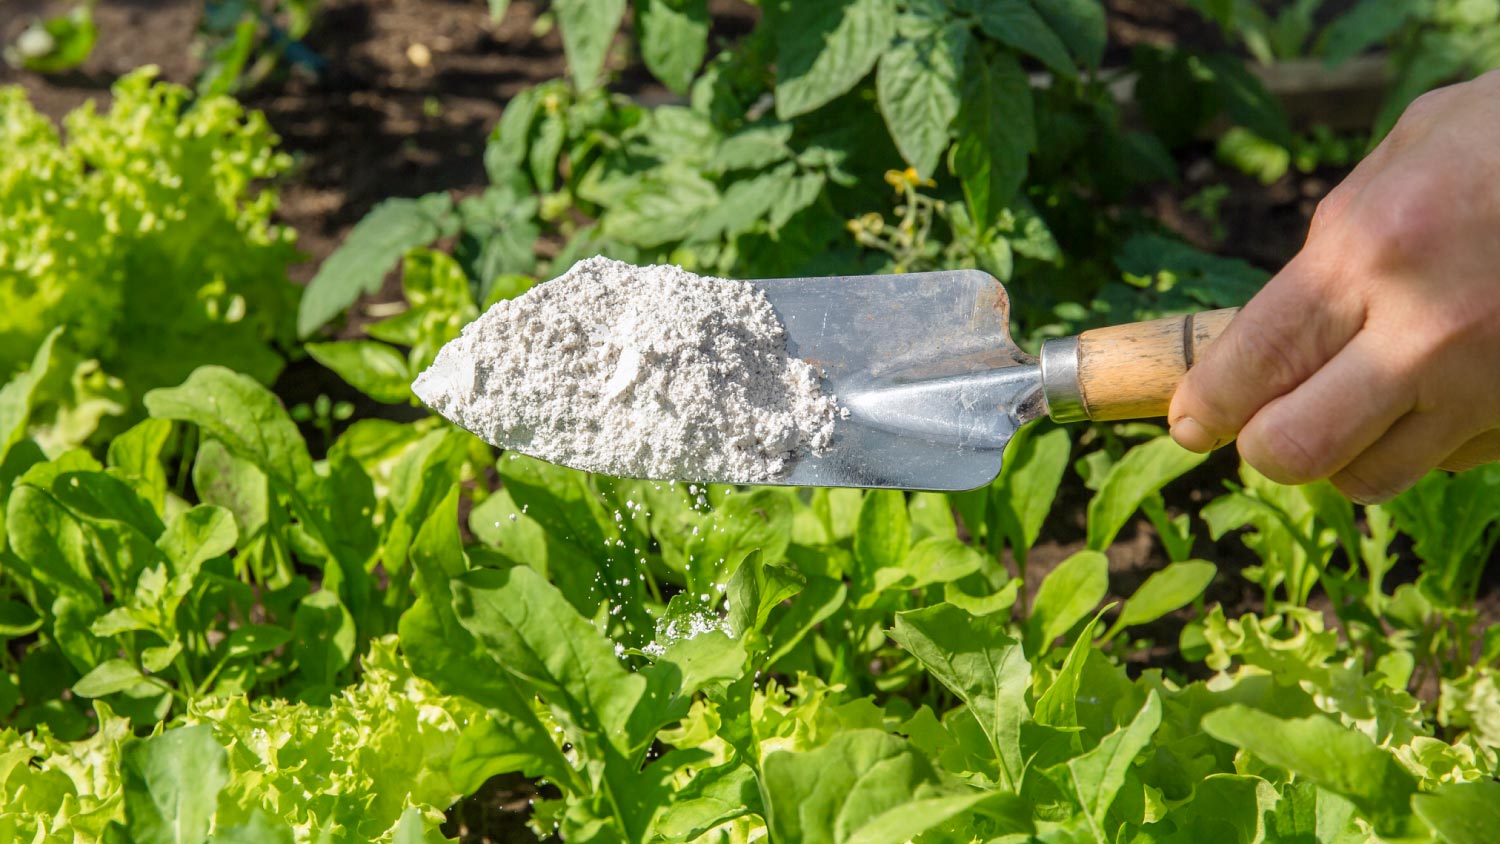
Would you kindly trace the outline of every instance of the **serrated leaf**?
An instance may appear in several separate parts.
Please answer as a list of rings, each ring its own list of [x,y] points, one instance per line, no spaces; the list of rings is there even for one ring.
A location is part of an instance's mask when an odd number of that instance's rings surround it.
[[[741,169],[760,170],[788,159],[792,153],[788,144],[795,128],[787,122],[747,127],[725,138],[719,142],[712,158],[712,172],[718,173]]]
[[[1032,56],[1060,75],[1071,78],[1077,73],[1073,58],[1068,54],[1068,48],[1043,18],[1029,0],[965,0],[957,6],[975,16],[984,34],[1014,49]]]
[[[378,291],[386,275],[409,249],[424,246],[457,229],[458,222],[452,200],[447,194],[432,194],[416,199],[389,199],[380,203],[354,227],[341,245],[325,260],[303,293],[298,310],[298,336],[305,338],[348,308],[362,295]]]
[[[1067,46],[1079,62],[1089,67],[1098,67],[1102,60],[1107,40],[1107,24],[1105,8],[1099,0],[1031,0],[1051,28]]]
[[[1037,142],[1030,84],[1014,55],[1003,53],[987,59],[981,50],[971,50],[962,91],[962,101],[956,128],[958,137],[952,156],[952,169],[959,178],[976,222],[986,230],[1015,194],[1025,179],[1028,157]]]
[[[376,401],[391,404],[405,403],[410,396],[410,385],[412,378],[406,357],[389,345],[371,340],[353,340],[349,341],[305,344],[304,349],[322,365],[333,371],[349,384]]]
[[[607,52],[622,19],[625,9],[625,0],[555,0],[553,6],[561,34],[571,76],[578,88],[586,90],[595,87],[599,82]]]
[[[970,42],[968,27],[958,21],[917,40],[903,39],[880,57],[876,77],[878,102],[887,127],[904,159],[924,178],[933,175],[949,139],[949,128],[959,109],[959,77]]]
[[[706,54],[710,23],[706,0],[637,0],[636,17],[642,58],[654,76],[674,92],[686,93]]]
[[[893,0],[821,0],[817,2],[788,2],[779,9],[775,23],[777,53],[776,114],[784,120],[812,111],[853,89],[870,71],[888,46],[895,32],[895,6]]]

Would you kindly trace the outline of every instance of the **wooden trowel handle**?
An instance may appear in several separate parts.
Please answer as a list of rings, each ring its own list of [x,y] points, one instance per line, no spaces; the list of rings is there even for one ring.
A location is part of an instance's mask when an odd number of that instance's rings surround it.
[[[1181,378],[1225,328],[1238,309],[1231,308],[1090,330],[1077,336],[1046,341],[1042,347],[1041,367],[1049,414],[1056,421],[1144,419],[1166,415],[1169,403]]]

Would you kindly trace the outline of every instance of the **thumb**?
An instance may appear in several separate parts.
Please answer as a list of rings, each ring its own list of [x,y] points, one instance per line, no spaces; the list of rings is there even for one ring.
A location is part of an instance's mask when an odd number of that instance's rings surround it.
[[[1236,316],[1187,373],[1176,390],[1168,414],[1172,437],[1186,449],[1203,453],[1231,442],[1245,425],[1267,403],[1293,390],[1330,360],[1361,329],[1365,311],[1352,292],[1331,284],[1332,273],[1304,251],[1281,271]]]

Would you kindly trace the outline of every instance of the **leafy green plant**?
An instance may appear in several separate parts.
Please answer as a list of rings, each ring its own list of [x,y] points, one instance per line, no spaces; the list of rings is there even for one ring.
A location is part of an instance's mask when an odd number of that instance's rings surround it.
[[[770,3],[754,32],[702,64],[702,3],[636,3],[639,47],[653,73],[687,93],[687,103],[645,108],[599,87],[605,50],[626,6],[561,4],[554,8],[569,57],[573,85],[558,79],[521,93],[509,103],[485,150],[491,200],[456,205],[445,195],[392,200],[375,210],[319,272],[303,301],[298,329],[305,338],[375,287],[405,251],[459,233],[458,258],[481,302],[495,279],[512,273],[542,278],[596,252],[638,262],[667,261],[714,274],[745,278],[977,266],[1017,285],[1016,312],[1028,330],[1058,322],[1077,328],[1078,321],[1053,309],[1061,303],[1090,301],[1120,276],[1113,257],[1132,235],[1157,229],[1138,216],[1098,214],[1145,181],[1173,179],[1176,165],[1154,135],[1126,130],[1098,65],[1104,42],[1104,10],[1093,0],[1069,3],[851,0],[825,4]],[[1282,118],[1252,76],[1232,75],[1233,115],[1261,127]],[[1243,302],[1244,290],[1220,286],[1197,291],[1215,305]],[[1170,240],[1134,240],[1134,252],[1163,268],[1173,255],[1148,252]],[[541,262],[534,249],[539,237],[565,241],[562,251]],[[1034,60],[1052,75],[1046,87],[1036,87],[1022,67]]]
[[[320,4],[319,0],[275,0],[270,4],[245,0],[205,0],[197,47],[205,59],[196,87],[200,95],[208,96],[239,93],[262,82],[280,67],[294,67],[316,74],[322,71],[325,61],[305,45],[303,40],[310,30]]]
[[[93,19],[93,10],[97,0],[85,0],[64,14],[37,20],[3,49],[4,58],[11,66],[34,72],[53,73],[71,70],[84,62],[92,51],[98,35]]]
[[[182,722],[144,740],[132,737],[128,721],[115,715],[108,705],[97,702],[99,729],[87,740],[63,743],[42,732],[2,731],[7,763],[0,771],[0,833],[42,843],[126,841],[142,844],[169,841],[231,841],[284,842],[376,842],[422,840],[443,822],[443,811],[460,795],[448,773],[462,731],[482,715],[475,705],[438,694],[432,686],[412,676],[391,638],[373,642],[361,681],[322,706],[281,701],[250,703],[240,698],[193,708]]]
[[[260,183],[285,171],[291,161],[274,149],[275,137],[263,118],[222,97],[188,103],[184,88],[152,81],[154,70],[146,69],[123,77],[114,87],[111,109],[102,115],[86,104],[66,118],[67,139],[32,109],[19,87],[0,88],[0,139],[7,151],[0,170],[0,368],[9,377],[26,365],[54,327],[67,329],[54,346],[48,448],[54,452],[84,440],[106,415],[139,418],[139,396],[150,388],[178,383],[201,363],[230,363],[265,384],[277,376],[292,338],[289,321],[296,307],[297,289],[286,280],[286,266],[297,257],[291,231],[271,223],[277,194]]]

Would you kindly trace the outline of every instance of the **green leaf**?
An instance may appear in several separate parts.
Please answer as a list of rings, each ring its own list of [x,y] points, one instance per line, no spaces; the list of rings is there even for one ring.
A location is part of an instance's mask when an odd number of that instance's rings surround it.
[[[812,206],[822,195],[828,178],[823,173],[800,173],[769,209],[768,220],[772,232],[779,231],[798,213]]]
[[[1147,496],[1154,494],[1169,482],[1201,464],[1208,456],[1191,452],[1180,447],[1171,438],[1162,436],[1133,448],[1112,466],[1088,507],[1088,548],[1100,552],[1109,546]]]
[[[870,71],[887,48],[895,32],[896,11],[893,0],[827,0],[823,2],[787,2],[779,7],[774,24],[777,50],[776,115],[784,120],[812,111],[853,89]]]
[[[1217,573],[1217,567],[1212,563],[1200,559],[1171,564],[1152,574],[1135,592],[1125,604],[1109,635],[1120,629],[1153,621],[1187,605],[1202,595]]]
[[[1022,724],[1031,719],[1025,698],[1032,672],[1020,643],[1004,634],[1002,626],[970,615],[950,604],[939,604],[925,609],[898,613],[890,636],[923,664],[931,674],[962,699],[982,727],[999,760],[1003,788],[1018,789],[1024,765],[1020,743]]]
[[[295,831],[288,821],[274,818],[263,810],[257,809],[252,812],[248,821],[242,824],[216,827],[211,844],[296,844]]]
[[[734,573],[752,552],[759,551],[761,564],[776,564],[784,558],[790,541],[792,509],[785,495],[776,490],[763,489],[752,493],[729,496],[700,527],[699,533],[684,544],[683,554],[692,567],[688,572],[688,580],[694,591],[701,593],[715,587]]]
[[[1094,649],[1094,633],[1100,616],[1096,616],[1074,642],[1058,674],[1036,702],[1034,718],[1037,723],[1062,728],[1079,726],[1077,711],[1077,701],[1088,654]]]
[[[475,570],[451,581],[454,609],[460,622],[506,671],[541,694],[569,726],[574,743],[609,742],[622,754],[630,750],[625,728],[646,687],[645,679],[624,669],[615,657],[612,644],[575,610],[556,589],[530,568],[521,567],[504,570]]]
[[[96,43],[98,32],[92,16],[93,3],[82,3],[67,13],[36,22],[18,37],[5,51],[7,61],[33,73],[58,73],[76,68],[88,59]]]
[[[680,94],[686,93],[706,54],[710,24],[706,0],[639,0],[636,5],[636,20],[642,58],[652,73],[670,89]]]
[[[698,225],[701,217],[720,205],[721,197],[714,184],[702,176],[697,170],[677,163],[671,163],[649,171],[632,180],[629,190],[604,215],[600,224],[602,233],[608,238],[645,248],[652,248],[681,239]]]
[[[207,840],[219,793],[229,781],[227,751],[216,741],[209,725],[201,724],[169,730],[163,734],[124,746],[121,754],[126,822],[133,844],[200,844]]]
[[[198,425],[203,436],[220,441],[232,453],[257,465],[291,491],[314,478],[312,462],[301,435],[276,396],[253,379],[220,366],[205,366],[198,369],[179,387],[152,390],[143,397],[146,408],[153,417],[186,421]]]
[[[1010,832],[1029,832],[1030,816],[1021,800],[1008,794],[998,798],[988,792],[947,786],[929,760],[906,741],[877,730],[859,729],[836,734],[825,746],[802,752],[778,751],[769,754],[763,763],[762,792],[771,840],[815,844],[902,844],[994,798],[1004,803],[1006,811],[998,813],[1011,821]]]
[[[294,614],[292,632],[294,637],[293,652],[304,677],[309,684],[315,686],[331,686],[336,683],[337,675],[353,658],[356,636],[353,618],[335,593],[325,589],[308,595],[299,604]]]
[[[806,578],[790,568],[762,564],[759,559],[749,556],[729,579],[726,591],[728,609],[727,618],[729,631],[736,640],[743,640],[748,636],[759,633],[764,627],[772,611],[784,601],[802,591],[806,584]]]
[[[910,521],[904,494],[897,490],[872,490],[866,494],[858,514],[854,545],[854,556],[864,583],[873,585],[874,573],[882,568],[898,568],[905,558],[910,544]]]
[[[1068,78],[1076,77],[1077,71],[1067,47],[1028,0],[966,0],[956,5],[975,16],[984,34],[1014,49],[1032,56],[1058,74]]]
[[[1039,653],[1049,648],[1052,643],[1093,611],[1108,593],[1108,560],[1102,552],[1082,550],[1067,558],[1048,574],[1037,590],[1027,628],[1028,652]]]
[[[955,538],[945,537],[928,537],[915,544],[907,554],[899,571],[902,578],[897,585],[901,588],[916,589],[939,583],[949,583],[978,571],[984,566],[984,557],[971,546]]]
[[[81,697],[92,698],[101,697],[129,689],[142,682],[144,678],[139,668],[127,660],[116,658],[101,663],[81,678],[73,687],[73,692]]]
[[[1326,27],[1319,38],[1320,52],[1326,65],[1334,67],[1385,41],[1404,27],[1419,12],[1419,5],[1414,3],[1392,3],[1387,0],[1361,0]]]
[[[27,635],[39,629],[43,623],[41,616],[28,604],[12,600],[2,600],[0,604],[0,638],[13,638]]]
[[[1113,838],[1114,830],[1105,831],[1102,827],[1106,813],[1120,791],[1136,756],[1147,747],[1161,722],[1162,710],[1160,699],[1153,688],[1141,709],[1130,723],[1107,736],[1093,749],[1064,763],[1066,771],[1057,774],[1067,782],[1069,792],[1082,808],[1097,841]]]
[[[1079,62],[1089,67],[1098,67],[1102,60],[1107,40],[1107,26],[1105,8],[1099,0],[1031,0],[1053,31],[1060,37]]]
[[[719,173],[742,169],[759,171],[789,159],[792,153],[788,143],[792,138],[794,127],[789,123],[772,123],[747,127],[720,141],[710,163],[711,172]]]
[[[302,294],[297,319],[298,336],[305,338],[351,306],[362,295],[378,291],[386,276],[409,249],[424,246],[457,229],[458,223],[452,199],[446,194],[432,194],[416,199],[399,198],[382,201],[353,228],[341,244],[322,264]]]
[[[1431,793],[1416,794],[1412,799],[1412,807],[1416,815],[1428,824],[1444,844],[1489,844],[1500,827],[1500,784],[1493,781],[1477,781],[1465,783],[1444,783]]]
[[[625,12],[625,0],[555,0],[553,6],[561,33],[570,73],[577,87],[584,90],[593,88],[598,84],[608,50]]]
[[[903,158],[923,177],[932,176],[949,141],[949,128],[959,110],[959,78],[971,40],[968,27],[955,20],[937,31],[923,32],[919,38],[899,40],[894,48],[885,51],[879,59],[876,80],[878,102],[886,124]]]
[[[715,240],[719,238],[732,238],[750,230],[769,213],[774,206],[784,198],[794,185],[796,166],[789,162],[772,170],[732,182],[723,193],[722,201],[704,214],[693,228],[690,237],[694,240]]]
[[[1037,142],[1030,81],[1014,56],[1005,52],[987,59],[981,49],[969,51],[956,128],[958,140],[953,149],[951,167],[960,180],[974,218],[982,230],[987,229],[1010,202],[1025,179],[1029,154]]]
[[[521,712],[504,709],[491,709],[487,718],[477,720],[466,728],[456,746],[450,764],[450,772],[456,789],[464,793],[473,793],[492,777],[499,774],[517,771],[528,777],[545,778],[559,784],[569,783],[574,777],[571,767],[548,730],[543,727],[528,707]]]
[[[63,328],[59,327],[51,330],[36,350],[29,368],[22,374],[12,377],[0,390],[0,461],[4,460],[12,448],[26,436],[28,425],[38,389],[45,381],[52,367],[52,351],[57,339],[63,333]]]
[[[510,0],[488,0],[491,21],[498,24],[502,21],[510,3]]]
[[[225,641],[226,655],[230,658],[255,655],[272,651],[290,641],[292,637],[292,631],[272,625],[250,624],[234,629]]]
[[[235,548],[238,537],[234,516],[229,510],[213,505],[203,504],[182,512],[170,521],[155,544],[172,564],[172,574],[185,576],[190,583],[205,562],[228,553]]]
[[[1286,769],[1330,791],[1348,798],[1386,835],[1403,831],[1417,783],[1391,754],[1375,745],[1369,738],[1322,715],[1286,720],[1236,703],[1203,716],[1200,727],[1212,737],[1248,751],[1265,762]]]
[[[389,404],[402,404],[409,400],[412,375],[409,371],[406,357],[389,345],[369,340],[304,344],[303,348],[322,365],[332,370],[349,384],[376,401]]]
[[[162,462],[162,454],[172,430],[171,422],[164,419],[145,419],[110,441],[108,448],[107,465],[138,481],[135,488],[159,510],[164,508],[167,479],[165,468]]]
[[[1051,511],[1071,453],[1071,441],[1066,430],[1058,428],[1039,435],[1026,429],[1013,440],[1008,448],[1000,475],[992,489],[989,511],[1017,559],[1024,564],[1028,552],[1038,539],[1045,520]]]

